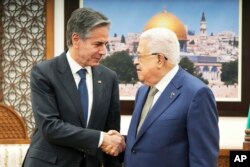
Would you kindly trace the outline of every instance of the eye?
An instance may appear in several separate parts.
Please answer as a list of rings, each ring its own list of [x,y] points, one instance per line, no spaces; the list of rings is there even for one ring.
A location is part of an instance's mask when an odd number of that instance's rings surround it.
[[[103,43],[105,42],[97,42],[93,44],[97,47],[103,47],[103,46],[107,47],[108,43],[107,42]]]
[[[100,42],[95,43],[93,44],[98,47],[102,45],[102,43]]]

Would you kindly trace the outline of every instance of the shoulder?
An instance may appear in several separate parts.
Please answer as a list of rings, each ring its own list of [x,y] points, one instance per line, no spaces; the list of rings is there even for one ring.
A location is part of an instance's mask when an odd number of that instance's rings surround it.
[[[99,66],[95,67],[93,67],[93,72],[103,76],[108,77],[117,78],[117,73],[109,68],[101,64]]]
[[[213,94],[211,89],[205,83],[195,76],[194,76],[186,71],[182,69],[180,69],[179,73],[178,71],[178,76],[176,80],[174,81],[177,82],[179,82],[180,87],[180,91],[181,90],[187,94],[191,96],[192,95],[196,95],[197,93],[201,93],[201,92],[205,93]],[[176,81],[177,79],[179,81]],[[176,83],[174,84],[177,85]]]
[[[41,76],[42,78],[45,77],[45,78],[51,76],[53,77],[60,68],[63,69],[67,67],[67,63],[66,54],[62,54],[60,55],[55,57],[49,60],[45,60],[33,66],[31,70],[31,76],[32,78],[36,77],[40,78]]]
[[[45,60],[33,66],[32,71],[37,70],[41,71],[42,73],[42,71],[46,73],[48,73],[52,71],[50,70],[56,69],[60,67],[63,62],[63,64],[67,63],[66,55],[67,54],[63,53],[62,54],[53,58],[49,60]]]
[[[207,87],[207,85],[202,81],[200,79],[193,75],[181,68],[180,69],[178,74],[179,76],[180,79],[181,77],[181,82],[183,83],[184,87],[199,88],[203,87]]]
[[[101,72],[109,73],[114,75],[115,73],[116,75],[116,72],[105,66],[101,64],[98,66],[98,67]]]

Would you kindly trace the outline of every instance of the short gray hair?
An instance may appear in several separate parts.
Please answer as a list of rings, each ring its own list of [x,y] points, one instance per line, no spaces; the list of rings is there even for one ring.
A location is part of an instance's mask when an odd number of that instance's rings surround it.
[[[72,12],[72,13],[67,23],[66,38],[67,42],[67,46],[70,47],[72,44],[71,37],[74,32],[78,34],[82,40],[83,39],[86,38],[89,34],[92,29],[96,27],[109,26],[111,22],[108,19],[108,18],[101,13],[90,8],[79,8]]]
[[[140,39],[143,39],[147,41],[150,53],[163,53],[170,63],[175,65],[179,63],[180,59],[180,45],[177,37],[175,33],[172,31],[166,28],[153,28],[143,32],[140,37]]]

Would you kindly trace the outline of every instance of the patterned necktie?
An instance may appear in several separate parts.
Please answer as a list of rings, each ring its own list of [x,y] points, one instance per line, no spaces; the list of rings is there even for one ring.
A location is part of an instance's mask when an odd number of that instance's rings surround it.
[[[146,117],[152,106],[153,101],[154,97],[154,96],[158,91],[156,87],[151,87],[150,91],[149,92],[145,103],[143,109],[141,113],[140,121],[137,129],[137,131],[138,133]]]
[[[88,111],[88,92],[86,82],[86,71],[87,73],[86,69],[81,69],[76,73],[78,73],[81,79],[79,83],[78,88],[80,95],[81,99],[81,103],[83,112],[84,124],[85,127],[87,127],[87,123]]]

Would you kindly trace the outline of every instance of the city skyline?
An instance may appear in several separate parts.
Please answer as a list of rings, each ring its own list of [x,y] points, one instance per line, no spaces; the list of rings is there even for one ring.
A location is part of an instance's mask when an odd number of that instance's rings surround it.
[[[197,34],[199,33],[200,23],[202,12],[204,12],[207,23],[207,30],[208,34],[221,32],[224,31],[231,31],[238,35],[239,34],[240,6],[240,0],[219,0],[221,1],[213,0],[179,0],[175,1],[171,0],[125,0],[121,1],[117,0],[83,0],[83,6],[90,7],[103,13],[112,21],[110,32],[110,36],[113,36],[115,32],[118,36],[123,35],[127,36],[128,33],[141,33],[144,27],[150,18],[159,13],[165,10],[173,14],[178,17],[189,30],[193,31]]]

